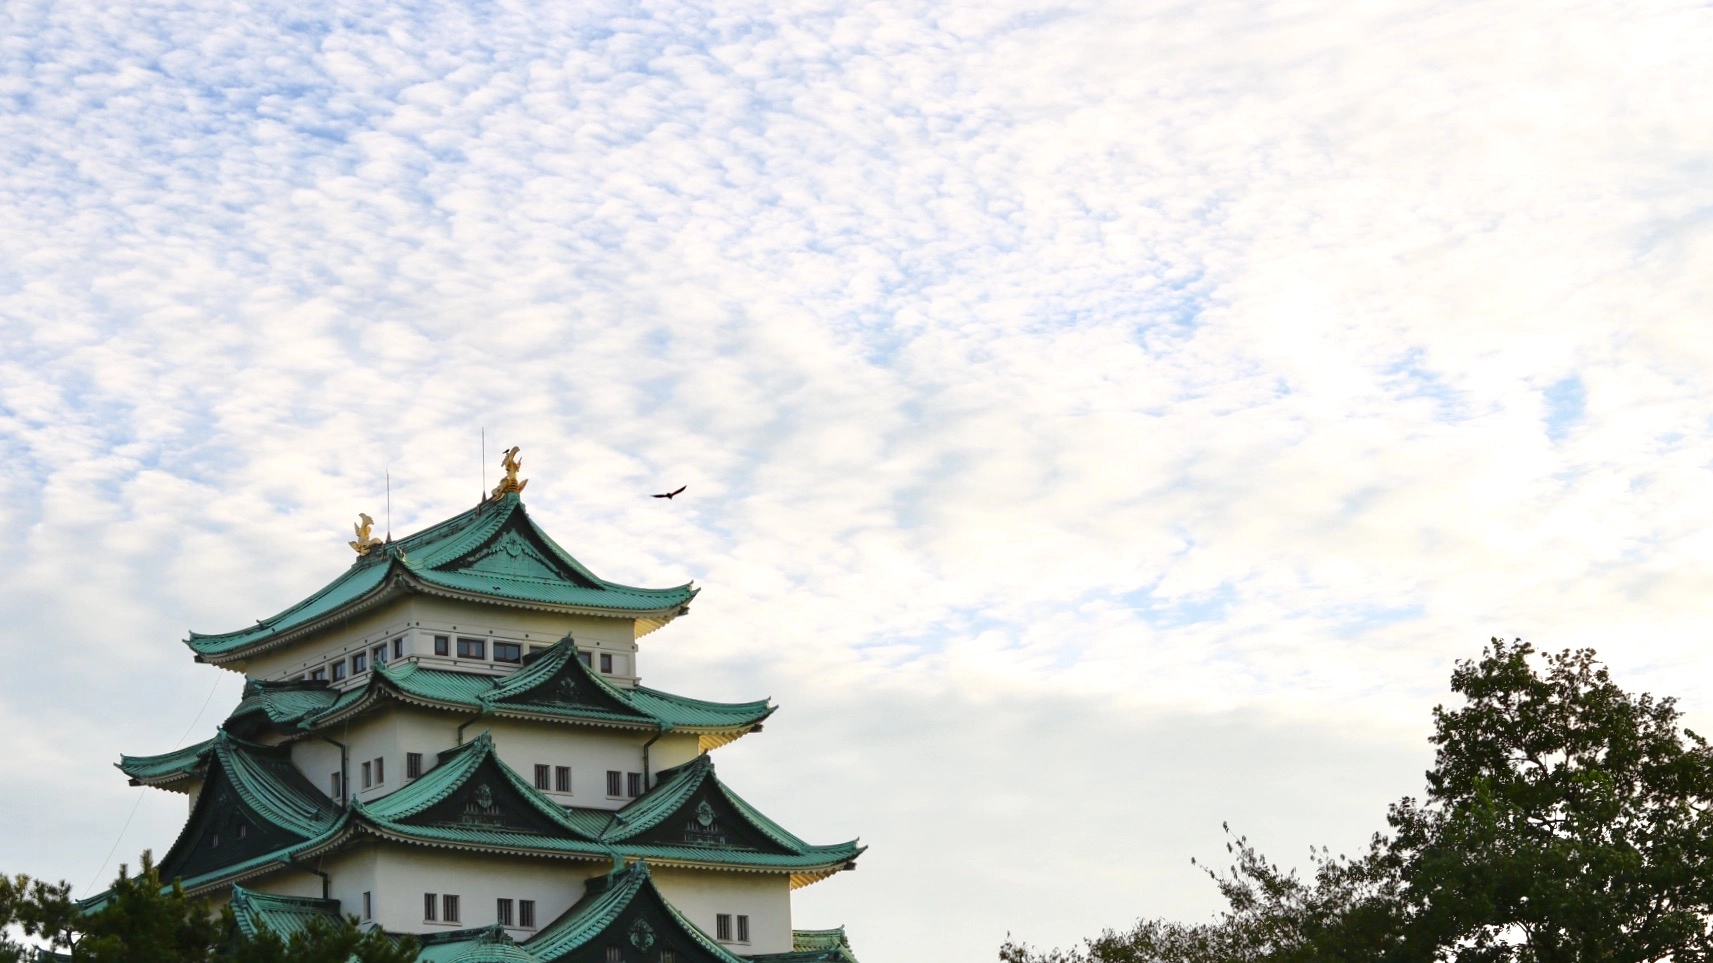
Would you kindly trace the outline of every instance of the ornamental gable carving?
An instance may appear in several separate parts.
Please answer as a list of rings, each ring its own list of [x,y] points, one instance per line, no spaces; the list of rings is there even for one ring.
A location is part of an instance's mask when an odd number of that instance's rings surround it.
[[[491,756],[479,764],[464,782],[443,799],[403,822],[452,828],[503,830],[561,837],[566,831],[543,813],[514,786]]]

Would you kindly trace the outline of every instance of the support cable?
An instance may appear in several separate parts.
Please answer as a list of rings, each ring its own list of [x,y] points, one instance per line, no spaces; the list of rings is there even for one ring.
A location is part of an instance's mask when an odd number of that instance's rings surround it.
[[[84,895],[86,899],[110,863],[141,804],[148,787],[138,786],[139,792],[132,809],[107,856],[84,890]],[[184,742],[199,722],[223,679],[217,676],[214,684],[204,702],[193,720],[173,747],[172,752],[183,746]]]

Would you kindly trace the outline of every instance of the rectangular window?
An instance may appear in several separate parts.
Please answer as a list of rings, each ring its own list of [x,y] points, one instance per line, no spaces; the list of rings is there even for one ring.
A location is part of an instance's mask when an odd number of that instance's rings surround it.
[[[357,653],[351,657],[350,661],[351,665],[351,671],[353,675],[360,674],[367,671],[367,655],[364,653]]]
[[[674,950],[669,949],[665,949],[660,952],[659,963],[677,963]]]
[[[442,921],[447,922],[460,922],[460,900],[458,895],[446,894],[442,896]]]
[[[384,773],[384,758],[378,756],[374,761],[374,769],[375,783],[378,785],[384,784],[385,780]]]
[[[556,766],[554,773],[554,791],[564,793],[572,793],[571,772],[571,766]]]
[[[343,660],[332,664],[331,668],[333,681],[339,681],[345,679],[347,675],[347,668],[346,664]]]
[[[387,663],[388,659],[388,646],[384,643],[375,647],[371,651],[371,656],[374,665],[378,667]]]
[[[423,757],[421,753],[407,753],[406,760],[406,775],[407,779],[412,779],[419,778],[422,774],[422,761]]]
[[[716,921],[716,935],[718,940],[726,942],[732,941],[732,916],[729,914],[717,914]]]
[[[535,787],[540,790],[547,791],[550,787],[550,766],[542,764],[535,764],[534,771]]]
[[[243,840],[247,838],[247,823],[239,822],[237,825],[237,837],[239,840]]]
[[[434,654],[438,656],[445,656],[449,655],[450,649],[450,641],[448,636],[436,635],[434,638]]]
[[[534,656],[546,651],[548,647],[535,645],[529,645],[529,655]]]
[[[627,796],[634,798],[641,796],[643,792],[642,785],[642,774],[635,772],[627,773]]]
[[[327,677],[325,668],[317,668],[310,673],[310,680],[325,681]]]
[[[749,917],[746,915],[739,915],[736,917],[737,933],[737,941],[741,943],[746,943],[750,942],[750,936]]]
[[[592,666],[592,654],[588,652],[579,652],[578,655],[579,660],[586,666]]]
[[[535,900],[519,900],[519,926],[526,928],[534,928],[536,924],[535,919]]]
[[[612,945],[608,945],[605,951],[605,959],[606,963],[623,963],[623,952],[620,946]]]
[[[330,797],[337,802],[342,802],[343,797],[342,788],[342,780],[341,773],[335,772],[330,775]]]
[[[521,646],[520,644],[496,641],[493,647],[493,656],[495,661],[516,664],[522,661]]]
[[[600,672],[604,674],[611,674],[613,670],[613,656],[609,653],[600,653]]]
[[[365,790],[372,787],[372,764],[369,762],[362,762],[361,767],[362,786]]]
[[[362,918],[365,920],[372,920],[373,916],[372,891],[364,891],[362,894]]]
[[[396,661],[403,658],[403,637],[393,639],[391,644],[392,652],[392,659]]]
[[[607,789],[607,797],[620,798],[622,795],[622,773],[618,771],[607,771],[606,775]]]
[[[496,921],[500,926],[513,926],[513,900],[509,898],[498,898],[496,904]]]
[[[438,904],[437,894],[433,893],[424,893],[424,921],[436,921]]]
[[[486,640],[460,637],[457,641],[457,654],[459,658],[476,659],[485,659]]]
[[[211,848],[219,848],[220,844],[220,835],[217,831],[211,834]]]

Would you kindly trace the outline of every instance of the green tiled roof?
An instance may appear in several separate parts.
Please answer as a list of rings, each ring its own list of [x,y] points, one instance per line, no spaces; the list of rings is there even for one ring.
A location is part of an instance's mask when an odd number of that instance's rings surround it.
[[[539,959],[516,944],[501,925],[417,936],[422,946],[417,959],[418,963],[542,963]]]
[[[618,812],[562,808],[499,760],[486,731],[470,743],[441,754],[439,765],[402,789],[372,802],[352,804],[357,827],[382,835],[434,844],[534,852],[595,859],[623,856],[807,875],[810,880],[840,869],[863,852],[855,842],[814,847],[791,834],[719,784],[707,756],[662,774],[662,782]],[[686,834],[683,830],[700,801],[714,793],[724,803],[715,810],[721,820],[739,819],[744,826],[725,826],[726,838]],[[489,807],[496,814],[525,809],[539,815],[524,819],[480,816]],[[488,801],[476,806],[476,818],[471,818],[475,790],[486,792]]]
[[[545,963],[566,959],[590,944],[629,946],[644,953],[669,947],[685,963],[741,963],[741,958],[734,956],[688,921],[660,894],[653,882],[646,862],[639,861],[605,876],[589,879],[584,897],[522,946]]]
[[[289,748],[249,744],[223,732],[213,739],[215,759],[231,782],[238,795],[251,811],[271,824],[303,837],[317,836],[332,826],[339,814],[332,801],[311,785],[291,761]]]
[[[717,781],[709,757],[661,773],[661,782],[618,812],[563,808],[500,760],[486,731],[467,744],[441,753],[436,766],[392,793],[369,802],[352,801],[343,812],[308,782],[290,761],[289,748],[251,744],[223,731],[209,744],[207,782],[183,831],[161,862],[168,875],[183,875],[186,890],[196,891],[238,881],[345,845],[355,832],[419,844],[596,860],[637,859],[790,874],[794,886],[843,869],[863,851],[855,841],[827,846],[810,845],[783,829]],[[235,806],[252,825],[248,850],[242,840],[222,849],[208,848],[209,833],[231,823]],[[712,816],[710,822],[691,827],[705,805]]]
[[[337,924],[340,919],[339,900],[283,896],[253,891],[234,885],[230,902],[238,926],[245,935],[253,937],[264,928],[288,942],[293,934],[306,931],[311,920],[320,918]]]
[[[614,686],[582,663],[569,636],[538,655],[529,665],[507,676],[497,677],[429,668],[415,662],[374,667],[364,688],[348,692],[324,711],[304,718],[300,725],[307,730],[337,720],[350,709],[384,693],[457,711],[527,716],[617,726],[697,732],[725,732],[752,729],[775,711],[767,699],[744,703],[720,703],[694,699],[639,686],[631,690]]]
[[[129,777],[133,785],[163,785],[199,775],[214,743],[212,739],[164,754],[148,756],[122,756],[116,766]]]
[[[793,931],[793,950],[785,953],[759,954],[745,957],[753,963],[858,963],[842,927],[830,929]]]
[[[705,754],[686,764],[660,773],[660,782],[648,793],[619,810],[602,840],[629,855],[651,858],[774,868],[840,868],[864,852],[856,840],[824,846],[811,845],[782,828],[716,779],[713,759]]]
[[[278,863],[280,856],[336,831],[345,818],[331,801],[309,783],[291,762],[289,748],[264,746],[247,742],[222,731],[212,740],[202,786],[186,824],[159,863],[163,878],[184,877],[187,890],[206,878],[233,880],[252,868]]]
[[[217,634],[192,633],[186,641],[200,659],[217,662],[236,658],[314,627],[348,609],[380,598],[395,580],[415,589],[560,610],[671,618],[691,600],[698,591],[688,584],[664,589],[640,588],[600,579],[534,525],[516,494],[509,494],[393,543],[367,556],[359,556],[342,576],[301,602],[248,628]]]
[[[330,689],[324,681],[314,680],[272,682],[247,678],[242,699],[226,721],[225,728],[242,730],[268,728],[280,731],[290,731],[298,728],[305,719],[325,712],[339,701],[340,693]]]
[[[485,847],[554,851],[597,858],[609,852],[573,820],[567,818],[564,809],[533,787],[497,758],[491,736],[485,731],[468,744],[440,753],[436,767],[397,791],[369,803],[353,802],[353,813],[360,821],[396,835]],[[446,804],[464,798],[463,812],[448,814]],[[534,818],[515,819],[515,810],[520,807],[534,813]],[[507,817],[483,815],[488,809],[497,812],[512,811]]]

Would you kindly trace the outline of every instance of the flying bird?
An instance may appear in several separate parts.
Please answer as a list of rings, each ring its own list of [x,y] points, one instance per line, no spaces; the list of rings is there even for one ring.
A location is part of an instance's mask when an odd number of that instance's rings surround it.
[[[652,495],[652,497],[670,499],[683,492],[687,488],[687,484],[673,491],[666,493]]]

